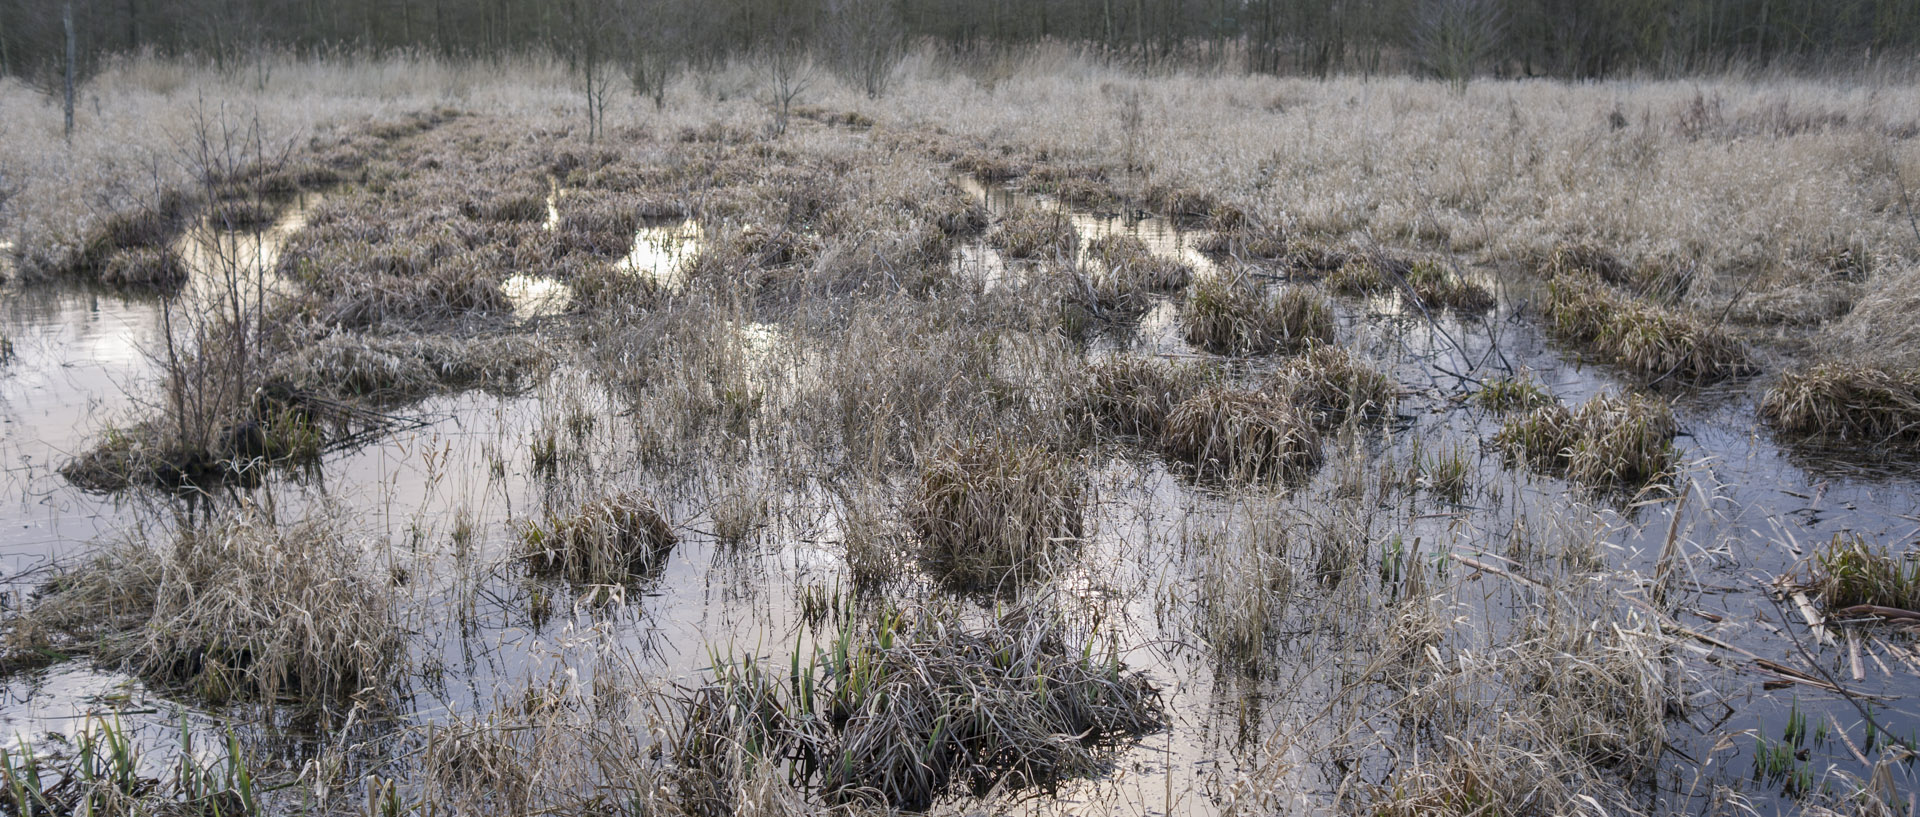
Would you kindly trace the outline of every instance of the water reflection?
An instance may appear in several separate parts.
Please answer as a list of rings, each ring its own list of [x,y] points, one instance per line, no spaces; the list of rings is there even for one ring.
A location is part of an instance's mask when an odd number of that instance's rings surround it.
[[[686,278],[686,265],[700,250],[705,238],[703,230],[696,220],[690,218],[680,220],[645,224],[636,233],[632,251],[618,264],[621,270],[655,282],[667,288],[676,290],[684,285]]]
[[[522,273],[511,276],[502,282],[502,289],[512,304],[516,316],[523,320],[553,316],[563,313],[572,305],[574,298],[573,290],[568,284],[549,277]]]
[[[1156,256],[1189,264],[1199,275],[1216,272],[1216,263],[1196,248],[1197,233],[1181,229],[1174,221],[1160,216],[1138,213],[1119,215],[1103,215],[1077,211],[1053,198],[1028,194],[1000,186],[988,186],[970,177],[961,177],[957,182],[967,194],[981,201],[989,212],[997,216],[1017,208],[1034,208],[1067,216],[1079,239],[1075,260],[1082,265],[1089,263],[1088,248],[1093,241],[1110,236],[1127,236],[1139,239]]]

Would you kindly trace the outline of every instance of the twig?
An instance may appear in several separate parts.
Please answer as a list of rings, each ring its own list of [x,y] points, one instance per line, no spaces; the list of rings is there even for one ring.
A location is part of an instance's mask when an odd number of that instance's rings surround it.
[[[1799,639],[1793,637],[1788,629],[1789,639],[1796,649],[1810,664],[1818,672],[1833,686],[1835,691],[1848,701],[1869,725],[1892,742],[1899,745],[1910,753],[1920,754],[1920,750],[1910,741],[1898,736],[1881,725],[1868,708],[1859,702],[1861,697],[1878,697],[1850,691],[1840,686],[1812,655],[1806,649]],[[1769,596],[1770,601],[1785,621],[1785,615],[1777,599]]]

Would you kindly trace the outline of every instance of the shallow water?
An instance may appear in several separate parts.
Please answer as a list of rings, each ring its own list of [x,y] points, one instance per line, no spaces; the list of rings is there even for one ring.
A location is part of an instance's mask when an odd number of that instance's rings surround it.
[[[837,499],[801,466],[756,457],[669,474],[644,462],[647,430],[623,395],[565,366],[527,393],[507,396],[470,392],[431,398],[403,410],[420,424],[363,447],[329,454],[314,474],[277,473],[250,496],[271,499],[285,520],[326,508],[343,516],[382,562],[404,569],[419,680],[412,691],[412,720],[430,723],[475,716],[537,682],[590,683],[598,653],[616,646],[654,683],[698,683],[711,646],[778,658],[813,643],[796,601],[801,588],[838,589],[846,580],[838,546]],[[1096,814],[1212,813],[1248,757],[1321,707],[1348,652],[1319,595],[1304,590],[1284,618],[1288,634],[1267,673],[1255,679],[1217,668],[1184,615],[1166,612],[1195,573],[1194,532],[1237,522],[1235,501],[1173,473],[1157,458],[1114,444],[1093,462],[1089,531],[1078,568],[1059,582],[1079,606],[1112,614],[1129,662],[1162,684],[1174,726],[1119,753],[1109,776],[1065,784],[1061,798],[1003,803],[1016,812]],[[1579,365],[1514,313],[1524,293],[1502,292],[1501,306],[1483,320],[1412,315],[1395,299],[1340,300],[1341,340],[1390,368],[1404,390],[1391,436],[1359,442],[1364,468],[1382,469],[1431,451],[1460,450],[1472,465],[1475,491],[1456,513],[1383,512],[1383,523],[1429,550],[1495,560],[1516,524],[1606,525],[1609,566],[1650,573],[1668,537],[1671,503],[1635,507],[1509,468],[1488,444],[1500,420],[1462,400],[1478,379],[1525,368],[1567,403],[1625,386],[1605,369]],[[1911,470],[1857,468],[1841,457],[1782,447],[1753,420],[1754,389],[1740,384],[1682,396],[1678,405],[1690,498],[1679,524],[1691,588],[1681,623],[1766,656],[1787,660],[1796,654],[1781,627],[1805,629],[1761,590],[1814,544],[1842,531],[1899,546],[1920,536],[1920,493]],[[146,525],[164,529],[178,499],[142,492],[111,499],[74,490],[53,470],[113,423],[134,422],[155,390],[149,352],[162,337],[158,303],[71,289],[9,290],[0,331],[13,340],[17,359],[0,367],[1,560],[9,587],[28,588],[96,542]],[[665,500],[683,538],[658,575],[628,591],[623,604],[607,605],[525,577],[515,556],[519,524],[603,488],[642,488]],[[1675,750],[1654,796],[1679,803],[1698,779],[1747,785],[1753,739],[1719,740],[1743,728],[1778,737],[1791,708],[1829,719],[1860,740],[1860,718],[1843,699],[1804,687],[1765,690],[1758,675],[1733,675],[1723,698],[1704,700],[1669,726]],[[72,732],[88,713],[119,712],[145,741],[168,742],[175,707],[126,678],[67,664],[13,679],[0,706],[0,725],[20,737]],[[1869,693],[1888,697],[1879,710],[1887,720],[1920,725],[1910,701],[1920,687],[1920,656],[1909,638],[1878,632],[1864,642],[1866,678],[1852,680],[1849,645],[1812,646],[1828,671]],[[772,407],[806,381],[810,349],[779,325],[729,326]],[[1179,337],[1177,298],[1164,298],[1139,322],[1102,331],[1092,349],[1196,357]],[[1166,220],[1072,215],[1082,240],[1121,230],[1209,275],[1218,269],[1191,249],[1195,235]],[[702,238],[691,221],[643,228],[625,265],[669,285]],[[1498,577],[1454,566],[1475,627],[1504,628],[1528,614],[1525,596]],[[763,527],[742,543],[721,543],[714,535],[714,508],[756,491],[774,497]],[[571,295],[560,283],[531,278],[509,285],[521,318],[558,315]],[[1304,790],[1329,799],[1340,775],[1301,744],[1281,755]],[[960,249],[956,268],[1004,283],[1012,265],[981,243]],[[535,467],[530,443],[554,434],[568,453],[556,474]],[[1055,206],[1004,188],[973,188],[995,213],[1010,205]],[[1342,478],[1338,456],[1291,498],[1323,496]],[[1866,774],[1837,741],[1815,748],[1815,762]]]

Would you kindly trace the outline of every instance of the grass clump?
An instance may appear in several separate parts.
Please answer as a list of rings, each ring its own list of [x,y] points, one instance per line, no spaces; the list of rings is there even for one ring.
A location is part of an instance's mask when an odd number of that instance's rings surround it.
[[[525,552],[532,570],[538,575],[559,576],[576,585],[626,585],[649,575],[662,565],[678,539],[671,525],[653,502],[636,492],[622,492],[591,501],[566,514],[549,514],[544,524],[528,524],[521,529]]]
[[[1467,280],[1432,261],[1401,262],[1361,256],[1348,257],[1326,281],[1334,291],[1348,295],[1380,294],[1390,292],[1413,296],[1423,305],[1449,308],[1459,312],[1480,312],[1492,308],[1496,302],[1493,293],[1483,286]]]
[[[1627,371],[1652,380],[1674,377],[1690,382],[1706,382],[1749,373],[1753,368],[1747,348],[1716,324],[1698,316],[1626,296],[1592,278],[1573,276],[1553,280],[1545,310],[1553,333]]]
[[[1920,610],[1920,559],[1890,553],[1887,548],[1871,546],[1857,534],[1844,535],[1836,534],[1831,541],[1817,549],[1807,561],[1802,585],[1815,592],[1828,608],[1841,609],[1861,605],[1870,605],[1908,610]]]
[[[335,519],[321,515],[283,526],[254,510],[241,510],[184,532],[167,548],[135,540],[110,548],[74,572],[52,582],[26,616],[71,637],[75,648],[127,667],[149,683],[184,690],[210,702],[247,701],[319,710],[346,702],[389,704],[403,672],[403,640],[393,590],[360,542],[349,539]]]
[[[1321,438],[1307,413],[1288,400],[1266,392],[1210,387],[1177,405],[1167,420],[1162,444],[1170,456],[1190,464],[1203,473],[1237,480],[1254,481],[1269,478],[1292,480],[1303,476],[1322,463]]]
[[[1843,362],[1822,364],[1807,371],[1786,373],[1766,394],[1759,407],[1760,416],[1779,429],[1789,433],[1865,442],[1904,441],[1920,440],[1920,371],[1886,369]]]
[[[1258,674],[1268,650],[1279,637],[1282,621],[1295,591],[1296,575],[1288,560],[1290,541],[1285,519],[1269,507],[1253,507],[1230,516],[1215,527],[1194,532],[1188,539],[1188,548],[1196,562],[1195,625],[1210,652],[1221,665],[1249,674]]]
[[[1573,481],[1604,487],[1637,487],[1670,477],[1676,455],[1671,442],[1677,430],[1671,407],[1663,401],[1638,395],[1621,396],[1608,394],[1595,397],[1574,410],[1558,403],[1535,410],[1504,425],[1496,440],[1514,457],[1540,469],[1565,473]]]
[[[995,588],[1009,577],[1031,575],[1043,567],[1058,545],[1076,542],[1083,534],[1081,481],[1069,456],[1040,446],[1002,439],[948,446],[923,466],[908,521],[920,538],[928,565],[948,583],[964,588]]]
[[[814,655],[783,662],[715,655],[712,679],[692,693],[672,747],[672,758],[685,770],[693,800],[714,806],[695,813],[729,813],[741,779],[762,763],[785,767],[787,779],[833,805],[862,805],[910,811],[924,810],[958,787],[981,797],[993,789],[1052,788],[1059,780],[1096,773],[1102,766],[1100,750],[1164,726],[1158,692],[1142,675],[1123,666],[1116,646],[1096,644],[1098,633],[1039,606],[1025,605],[981,624],[966,624],[962,611],[946,605],[884,610],[868,624],[849,623]]]
[[[1067,214],[1032,208],[1018,208],[1008,213],[990,236],[990,243],[1011,258],[1020,259],[1045,257],[1071,259],[1078,244],[1078,236]]]
[[[167,761],[158,760],[117,716],[89,715],[72,740],[51,732],[38,747],[23,735],[19,745],[0,746],[0,809],[21,817],[48,815],[86,815],[104,817],[157,814],[172,817],[239,817],[264,813],[258,796],[269,789],[259,785],[236,736],[230,730],[224,745],[212,752],[196,751],[187,723],[181,723],[176,753]]]
[[[1131,287],[1154,292],[1174,291],[1189,285],[1193,276],[1193,268],[1184,262],[1156,255],[1143,241],[1136,237],[1116,234],[1093,239],[1087,247],[1087,255],[1104,267],[1106,276],[1129,282]]]
[[[1201,252],[1209,256],[1274,260],[1287,258],[1290,244],[1285,236],[1277,231],[1246,227],[1237,229],[1211,233],[1200,239],[1195,246]]]
[[[534,339],[513,334],[480,339],[411,334],[376,336],[353,333],[333,333],[273,363],[268,380],[299,392],[334,398],[358,398],[377,405],[404,402],[441,390],[474,387],[505,393],[513,392],[534,378],[547,356]]]
[[[1167,419],[1176,406],[1195,394],[1210,378],[1205,368],[1187,364],[1175,364],[1156,358],[1123,356],[1110,358],[1093,365],[1086,398],[1088,411],[1098,423],[1118,433],[1156,439],[1163,433]]]
[[[1398,393],[1398,386],[1391,377],[1342,347],[1316,344],[1305,354],[1290,360],[1270,376],[1262,389],[1308,412],[1313,417],[1327,424],[1337,423],[1348,417],[1376,417],[1382,415]]]
[[[98,275],[99,283],[111,286],[142,287],[172,287],[187,280],[189,271],[179,254],[169,247],[139,247],[114,252]]]
[[[1202,278],[1191,287],[1182,312],[1186,341],[1210,352],[1225,355],[1253,354],[1296,350],[1310,343],[1330,344],[1334,337],[1334,317],[1331,305],[1321,296],[1303,289],[1288,287],[1271,296],[1249,279]]]
[[[187,196],[163,195],[155,206],[136,209],[111,215],[89,232],[79,247],[59,263],[59,271],[68,275],[96,278],[110,269],[116,257],[129,250],[165,250],[180,233],[193,203]]]
[[[1555,403],[1553,396],[1529,377],[1524,375],[1489,379],[1472,396],[1473,401],[1483,408],[1497,412],[1528,411]]]

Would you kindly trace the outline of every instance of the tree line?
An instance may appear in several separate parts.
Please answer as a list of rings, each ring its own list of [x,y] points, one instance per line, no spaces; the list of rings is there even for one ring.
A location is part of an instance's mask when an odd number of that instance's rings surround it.
[[[418,50],[451,57],[482,58],[537,52],[560,54],[578,69],[624,71],[645,94],[676,71],[748,52],[804,52],[839,67],[877,93],[893,57],[909,44],[933,44],[964,53],[984,53],[1039,42],[1067,42],[1126,63],[1316,75],[1413,70],[1459,79],[1478,74],[1596,78],[1629,73],[1675,75],[1747,65],[1819,70],[1880,59],[1907,61],[1920,49],[1920,3],[1915,0],[1173,0],[72,0],[0,0],[0,74],[43,80],[65,72],[64,9],[71,5],[81,73],[108,54],[148,52],[197,57],[224,64],[268,48],[312,55]]]

